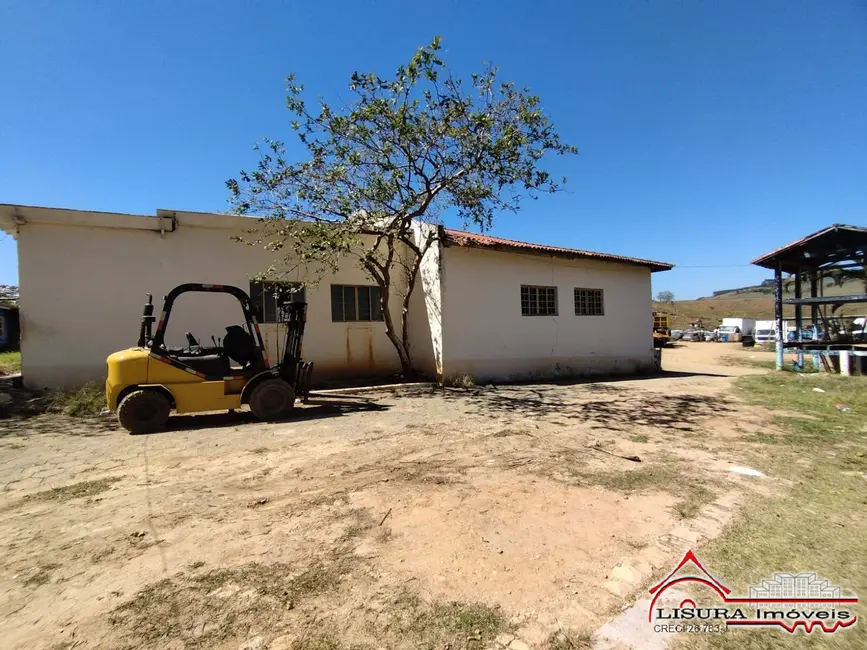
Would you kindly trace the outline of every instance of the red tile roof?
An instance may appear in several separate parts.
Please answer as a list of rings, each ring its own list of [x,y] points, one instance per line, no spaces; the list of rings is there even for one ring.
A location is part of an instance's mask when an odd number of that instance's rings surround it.
[[[445,229],[446,237],[446,245],[452,245],[464,247],[484,248],[509,252],[522,252],[532,254],[543,254],[570,259],[579,258],[585,258],[641,266],[649,267],[651,272],[669,270],[675,265],[663,262],[590,251],[524,242],[457,230]]]

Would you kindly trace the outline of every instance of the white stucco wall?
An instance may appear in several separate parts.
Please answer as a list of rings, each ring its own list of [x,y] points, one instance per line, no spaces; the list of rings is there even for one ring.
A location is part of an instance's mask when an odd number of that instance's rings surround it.
[[[444,375],[448,377],[470,374],[478,380],[506,381],[537,377],[608,374],[629,374],[650,369],[653,361],[650,272],[648,268],[591,260],[567,260],[559,258],[452,246],[443,249],[443,325]],[[558,316],[523,316],[521,312],[520,285],[557,286]],[[574,314],[573,291],[575,287],[603,289],[605,316],[578,316]]]
[[[57,212],[67,221],[76,215],[70,211],[46,211],[37,207],[19,210],[24,223],[17,228],[21,308],[23,379],[30,387],[64,387],[104,378],[106,355],[136,344],[145,294],[152,293],[158,316],[164,294],[180,283],[193,282],[235,285],[249,292],[249,281],[271,263],[273,255],[258,247],[251,247],[229,240],[232,235],[256,224],[253,220],[223,215],[177,213],[178,227],[174,233],[88,225],[60,225]],[[328,276],[307,291],[308,317],[303,352],[305,358],[315,362],[314,382],[343,377],[388,375],[400,371],[398,358],[381,322],[334,323],[331,318],[330,284],[374,285],[359,268],[348,262],[337,274]],[[170,345],[183,345],[183,331],[191,331],[202,343],[224,334],[223,326],[242,322],[237,302],[227,295],[186,295],[179,299],[169,324]],[[278,337],[275,324],[262,327],[269,349],[269,359],[275,361],[277,340],[282,345],[282,328]],[[139,224],[154,217],[102,214],[105,224]],[[395,315],[400,313],[400,301],[395,295],[391,302]],[[93,223],[92,213],[82,213],[81,223]],[[38,223],[42,219],[54,219],[56,223]]]

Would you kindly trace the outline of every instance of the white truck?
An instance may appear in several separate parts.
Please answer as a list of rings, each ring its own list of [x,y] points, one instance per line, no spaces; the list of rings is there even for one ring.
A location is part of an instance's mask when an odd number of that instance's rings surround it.
[[[755,340],[757,344],[770,343],[776,343],[776,321],[772,320],[757,320],[755,323]]]
[[[755,319],[739,318],[723,318],[722,323],[719,328],[719,340],[723,342],[741,342],[744,336],[754,336],[756,323]]]

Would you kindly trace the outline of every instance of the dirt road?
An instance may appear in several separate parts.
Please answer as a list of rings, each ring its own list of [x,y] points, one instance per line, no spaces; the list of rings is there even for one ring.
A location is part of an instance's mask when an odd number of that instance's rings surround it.
[[[0,535],[2,558],[0,609],[6,648],[264,648],[422,647],[467,634],[482,648],[506,632],[537,648],[557,629],[594,630],[611,617],[654,572],[666,568],[684,548],[718,532],[751,484],[726,470],[741,460],[734,438],[738,427],[766,422],[766,413],[740,403],[728,389],[733,375],[757,371],[723,363],[733,346],[705,343],[664,350],[664,376],[620,381],[428,390],[315,400],[291,422],[262,425],[245,414],[173,418],[170,432],[130,437],[108,421],[84,422],[49,416],[0,421],[0,478],[4,487]]]

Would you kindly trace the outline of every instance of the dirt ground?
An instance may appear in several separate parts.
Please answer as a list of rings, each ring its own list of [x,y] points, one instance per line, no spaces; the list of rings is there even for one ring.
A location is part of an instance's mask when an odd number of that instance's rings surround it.
[[[83,421],[50,416],[0,421],[0,477],[3,487],[0,523],[0,616],[6,648],[170,648],[261,649],[371,647],[459,647],[487,647],[496,634],[509,633],[537,648],[556,630],[594,631],[619,611],[654,572],[670,567],[684,549],[716,534],[756,483],[727,470],[743,462],[736,431],[767,422],[766,412],[739,402],[729,388],[732,376],[761,370],[724,364],[726,355],[747,353],[725,344],[695,343],[664,350],[664,375],[630,380],[373,393],[313,400],[290,422],[263,425],[245,413],[173,417],[171,430],[150,436],[129,436],[107,420]]]

